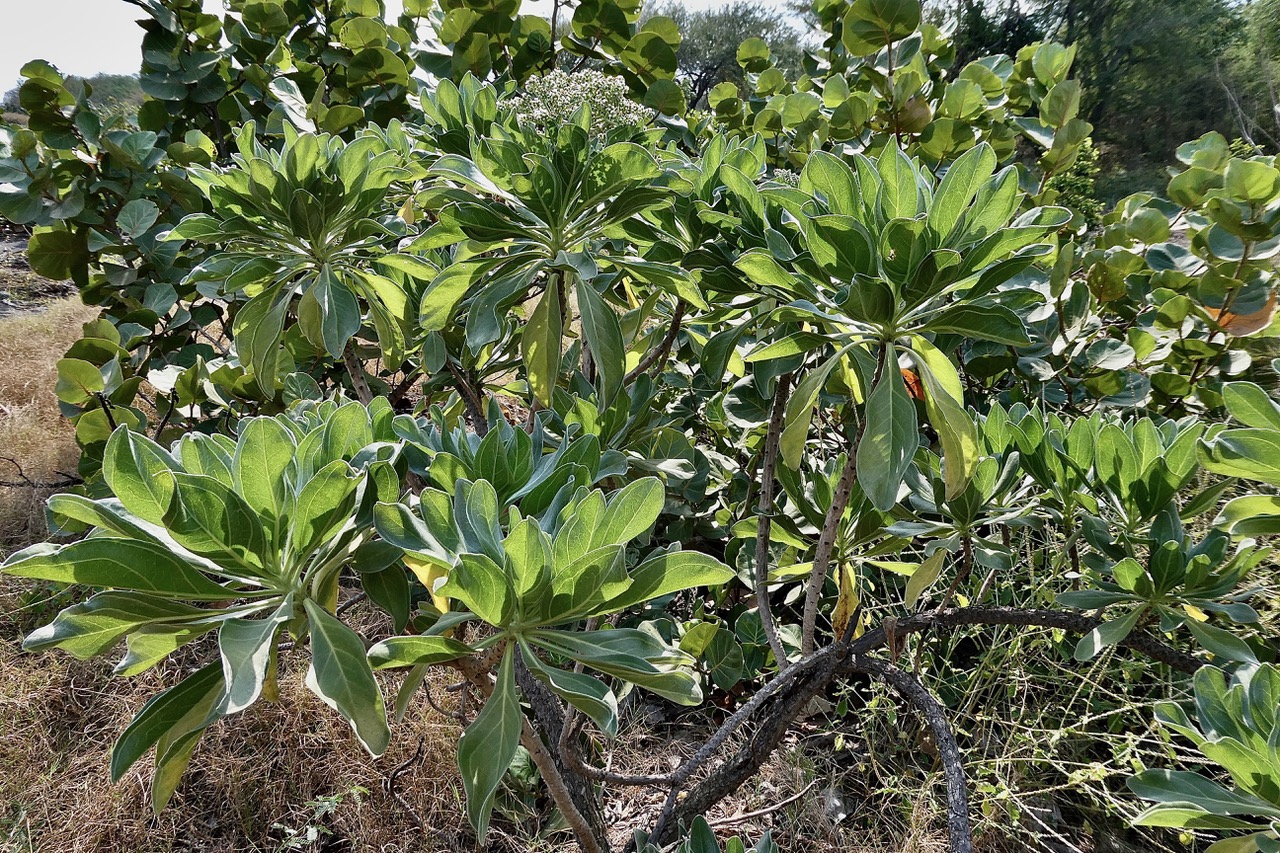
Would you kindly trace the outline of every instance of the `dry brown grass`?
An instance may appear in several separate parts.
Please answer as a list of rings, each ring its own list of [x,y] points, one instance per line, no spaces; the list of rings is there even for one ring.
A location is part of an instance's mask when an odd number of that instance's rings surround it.
[[[218,654],[214,643],[203,644],[135,680],[114,679],[106,661],[78,662],[62,654],[26,655],[18,649],[19,634],[47,619],[62,602],[28,584],[0,580],[0,608],[6,615],[0,628],[0,851],[271,851],[293,849],[313,851],[473,851],[477,848],[460,809],[461,789],[453,756],[458,726],[431,710],[420,693],[385,756],[375,761],[363,751],[347,724],[303,686],[306,652],[282,653],[281,702],[260,704],[215,726],[204,738],[169,808],[157,817],[148,808],[151,757],[143,758],[116,786],[109,783],[108,762],[112,742],[146,700]],[[540,846],[509,822],[499,826],[484,849],[508,853]],[[288,829],[303,833],[311,826],[324,828],[314,845],[287,847]],[[383,787],[387,776],[406,763],[395,786],[402,803]],[[335,797],[332,812],[317,817],[315,802]],[[382,683],[389,696],[394,696],[398,677]]]
[[[0,319],[0,482],[19,482],[24,476],[39,483],[65,479],[59,472],[74,472],[78,458],[73,427],[60,415],[55,394],[56,361],[80,335],[82,324],[96,317],[96,309],[83,305],[76,299],[64,299],[37,313],[26,313]],[[42,505],[50,490],[42,489],[0,487],[0,554],[44,537],[45,530]]]

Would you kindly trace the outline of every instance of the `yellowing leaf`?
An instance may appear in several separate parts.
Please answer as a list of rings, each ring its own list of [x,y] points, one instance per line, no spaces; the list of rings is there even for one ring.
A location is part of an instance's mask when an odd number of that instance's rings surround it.
[[[857,611],[859,604],[855,581],[855,573],[851,565],[842,562],[839,568],[839,596],[833,616],[833,627],[837,637],[843,637],[851,619]],[[863,632],[863,626],[859,624],[855,627],[852,637],[856,640]]]
[[[1199,608],[1189,604],[1183,604],[1182,607],[1184,610],[1190,617],[1198,622],[1207,622],[1209,617],[1206,613]]]
[[[436,593],[435,588],[437,582],[448,576],[448,570],[437,563],[421,559],[411,554],[406,554],[403,559],[408,568],[430,593],[433,606],[442,613],[449,611],[449,599]]]

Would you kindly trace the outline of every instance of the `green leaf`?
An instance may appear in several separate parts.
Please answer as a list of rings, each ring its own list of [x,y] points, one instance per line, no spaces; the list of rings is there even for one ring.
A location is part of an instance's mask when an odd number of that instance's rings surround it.
[[[612,738],[617,736],[618,712],[617,699],[612,690],[596,678],[583,674],[565,670],[544,664],[528,644],[522,641],[520,646],[522,657],[531,673],[550,687],[553,692],[589,716],[607,737]]]
[[[62,358],[56,363],[57,375],[55,394],[61,402],[82,406],[97,398],[98,394],[104,391],[105,385],[102,373],[96,365],[85,360],[73,358]]]
[[[1280,169],[1259,160],[1233,159],[1227,163],[1224,175],[1224,188],[1228,196],[1234,200],[1250,204],[1268,203],[1280,192]]]
[[[297,498],[289,533],[289,550],[297,560],[303,560],[333,537],[348,523],[352,521],[356,494],[362,475],[357,474],[345,461],[335,460],[319,470],[303,487]]]
[[[164,525],[174,540],[193,553],[216,561],[230,573],[243,573],[250,576],[265,576],[275,573],[274,561],[267,545],[267,535],[253,509],[233,490],[218,480],[208,476],[177,473],[172,475],[176,488],[174,498],[164,518]]]
[[[784,416],[784,427],[780,440],[779,448],[784,464],[794,470],[799,468],[813,415],[821,391],[831,371],[841,360],[848,351],[846,347],[809,372],[797,385],[788,401]]]
[[[524,327],[521,346],[522,356],[526,366],[530,388],[535,398],[543,407],[550,408],[553,390],[558,382],[561,361],[562,319],[560,304],[560,284],[556,280],[543,294]]]
[[[306,677],[306,685],[328,705],[348,720],[361,743],[376,758],[386,750],[390,736],[383,698],[368,661],[364,644],[359,636],[308,597],[304,603],[310,626],[312,661]]]
[[[955,367],[947,357],[924,338],[912,336],[912,349],[925,393],[925,406],[930,422],[938,432],[945,462],[945,492],[948,499],[956,497],[964,490],[977,467],[980,451],[976,426],[963,405],[963,386]]]
[[[23,640],[23,650],[36,651],[59,648],[83,661],[106,652],[128,633],[144,625],[193,619],[218,613],[174,601],[139,593],[108,591],[98,593],[86,601],[66,608],[50,623],[34,631]]]
[[[492,694],[476,718],[460,737],[457,749],[458,762],[466,794],[468,819],[482,842],[486,835],[492,812],[495,792],[515,756],[522,732],[523,720],[514,674],[514,646],[508,645],[500,662]]]
[[[678,650],[671,649],[655,638],[636,629],[616,629],[593,632],[588,635],[550,629],[538,629],[527,634],[530,642],[655,693],[681,705],[692,706],[702,701],[702,694],[697,682],[688,671],[670,668],[692,661],[689,657]],[[654,661],[662,662],[662,666],[655,665]]]
[[[847,50],[855,56],[866,56],[893,42],[906,38],[919,28],[921,20],[921,6],[919,0],[854,0],[844,18],[842,40]]]
[[[370,648],[367,655],[373,669],[382,669],[442,663],[457,659],[471,653],[471,648],[451,638],[439,636],[419,636],[394,637],[381,641]]]
[[[126,203],[117,214],[117,224],[120,229],[127,237],[134,239],[146,233],[157,221],[159,214],[159,210],[155,203],[146,199],[135,199]]]
[[[293,595],[285,596],[276,611],[262,619],[233,618],[224,622],[219,631],[219,646],[226,689],[224,713],[233,714],[243,710],[257,701],[263,691],[275,646],[275,636],[280,627],[295,616]]]
[[[768,287],[775,287],[789,294],[798,292],[798,283],[795,277],[778,263],[771,254],[763,250],[754,249],[742,255],[734,262],[734,266],[744,273],[749,281],[755,284]]]
[[[127,510],[137,517],[154,524],[162,524],[177,491],[174,473],[178,469],[172,457],[160,446],[146,437],[124,427],[115,430],[107,442],[103,455],[103,477]]]
[[[943,548],[939,548],[916,569],[909,578],[904,595],[904,606],[908,609],[913,608],[921,595],[935,582],[940,575],[948,552]]]
[[[1129,779],[1127,783],[1131,791],[1140,798],[1164,804],[1193,805],[1202,812],[1221,816],[1240,815],[1265,816],[1271,818],[1280,818],[1280,809],[1253,796],[1234,792],[1196,773],[1185,771],[1174,771],[1154,769],[1145,771]],[[1139,825],[1178,825],[1172,824],[1143,823]]]
[[[481,619],[494,626],[503,627],[507,625],[514,611],[515,599],[511,581],[506,572],[491,559],[483,554],[466,553],[460,556],[459,564],[452,569],[445,584],[437,590],[440,595],[460,600]]]
[[[623,592],[607,601],[597,609],[596,613],[613,613],[676,592],[703,586],[717,587],[727,583],[735,576],[733,570],[711,556],[693,551],[676,551],[657,554],[641,562],[631,571],[631,583]]]
[[[120,735],[112,749],[110,767],[111,782],[118,782],[132,765],[166,734],[177,732],[184,734],[205,723],[213,715],[223,696],[223,676],[221,664],[216,662],[204,667],[177,684],[149,700]]]
[[[897,503],[898,492],[920,442],[915,410],[903,380],[891,356],[886,355],[886,365],[882,375],[868,397],[866,407],[866,427],[857,448],[856,464],[858,480],[871,503],[880,511],[887,511]]]
[[[1280,404],[1270,397],[1264,389],[1252,382],[1230,382],[1224,384],[1222,391],[1224,405],[1232,416],[1246,426],[1261,429],[1280,430]]]
[[[132,677],[143,673],[167,658],[179,649],[219,627],[220,619],[216,618],[194,620],[180,624],[167,624],[163,623],[143,626],[127,636],[127,654],[119,660],[113,670],[115,676]]]
[[[89,255],[86,236],[58,228],[45,230],[37,228],[28,242],[27,253],[29,265],[38,275],[57,281],[65,280],[82,274],[89,261]]]
[[[1078,642],[1074,654],[1075,660],[1083,662],[1090,660],[1105,648],[1115,645],[1128,637],[1145,611],[1146,607],[1138,607],[1121,618],[1104,622],[1087,634]]]
[[[243,419],[233,461],[233,472],[237,491],[251,508],[274,522],[283,521],[288,503],[288,485],[285,481],[285,474],[292,464],[296,443],[292,433],[279,419],[267,417]]]
[[[314,283],[307,289],[299,303],[299,321],[308,339],[314,344],[323,346],[330,357],[336,360],[341,359],[347,343],[361,328],[361,311],[355,295],[343,281],[334,274],[330,266],[326,263],[322,268]]]
[[[748,354],[743,361],[747,363],[754,363],[790,357],[807,353],[827,345],[831,341],[826,336],[804,331],[800,331],[789,335],[781,339],[768,344]]]
[[[187,215],[172,229],[163,238],[167,241],[189,240],[200,243],[217,243],[224,242],[228,235],[223,221],[213,216],[202,213]]]
[[[1258,664],[1257,658],[1251,647],[1242,639],[1226,630],[1202,623],[1193,618],[1186,620],[1186,626],[1203,648],[1211,652],[1218,660],[1250,664]]]
[[[441,331],[447,327],[458,304],[480,277],[495,265],[492,260],[468,261],[456,263],[442,270],[433,280],[422,296],[419,309],[419,324],[423,331]]]
[[[649,531],[657,520],[664,506],[665,490],[661,481],[655,477],[646,477],[632,482],[611,496],[608,502],[605,517],[593,534],[591,548],[597,548],[612,544],[625,544]]]
[[[942,245],[961,219],[971,202],[982,187],[993,176],[997,163],[997,157],[992,148],[984,142],[966,152],[949,167],[935,194],[927,219],[928,227],[936,245]]]
[[[601,298],[589,282],[584,282],[575,289],[583,330],[600,376],[601,406],[607,408],[622,389],[626,368],[626,355],[621,328],[617,315]]]
[[[1268,429],[1231,429],[1220,433],[1211,440],[1200,445],[1202,465],[1211,471],[1228,476],[1280,486],[1280,432]]]
[[[927,322],[925,329],[932,332],[955,334],[974,339],[992,341],[1013,346],[1026,346],[1030,344],[1023,322],[1010,309],[997,305],[962,305],[951,307]]]
[[[916,169],[910,158],[895,144],[890,144],[882,152],[877,162],[877,169],[882,181],[879,198],[879,206],[886,220],[902,219],[911,221],[920,211],[920,190]]]
[[[233,337],[240,360],[250,368],[263,394],[274,396],[279,355],[278,348],[291,293],[291,289],[275,285],[256,296],[237,311],[233,323]]]
[[[1236,537],[1253,537],[1280,534],[1280,496],[1268,495],[1247,495],[1230,501],[1224,506],[1220,514],[1214,521],[1215,526],[1227,531]],[[1225,483],[1229,486],[1236,481],[1228,480]]]
[[[13,576],[100,587],[112,587],[189,600],[218,601],[249,594],[219,585],[171,550],[147,541],[97,537],[62,546],[39,544],[14,554],[0,566],[0,571]]]

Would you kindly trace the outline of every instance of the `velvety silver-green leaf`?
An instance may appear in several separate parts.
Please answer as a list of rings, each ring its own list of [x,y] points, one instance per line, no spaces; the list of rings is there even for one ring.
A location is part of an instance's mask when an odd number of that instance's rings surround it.
[[[193,565],[171,551],[150,542],[112,538],[91,538],[63,546],[39,544],[12,555],[0,568],[3,573],[14,576],[99,587],[110,587],[190,600],[219,601],[249,593],[229,589],[213,581]]]
[[[116,783],[131,766],[167,733],[177,730],[185,733],[203,722],[222,701],[224,684],[221,664],[216,662],[204,667],[177,684],[149,700],[120,735],[112,749],[110,767],[111,781]]]
[[[108,650],[128,633],[143,625],[186,620],[217,613],[174,601],[141,593],[109,591],[99,593],[85,601],[63,609],[52,622],[30,633],[23,641],[23,650],[34,651],[59,648],[82,660],[92,658]]]
[[[103,476],[115,495],[132,515],[154,524],[161,524],[172,501],[175,489],[173,474],[177,469],[176,463],[167,451],[148,438],[125,427],[120,427],[113,431],[103,453]]]
[[[390,737],[383,697],[369,665],[364,644],[358,635],[311,599],[306,599],[304,603],[310,627],[312,659],[306,678],[306,685],[328,705],[348,720],[361,743],[376,758],[386,750]]]
[[[367,656],[373,669],[380,669],[441,663],[457,659],[471,653],[471,649],[466,645],[447,637],[418,635],[394,637],[381,641],[369,649]]]
[[[620,594],[610,599],[598,609],[599,613],[616,612],[675,592],[704,586],[718,587],[731,581],[735,576],[733,570],[715,558],[696,551],[676,551],[657,554],[643,561],[631,571],[631,584]]]
[[[264,619],[231,618],[223,623],[219,631],[219,646],[226,688],[226,714],[236,713],[252,705],[261,695],[267,677],[270,660],[275,644],[275,635],[281,626],[294,617],[294,599],[292,595],[286,595],[278,608]]]
[[[457,755],[466,795],[468,818],[482,842],[490,822],[495,791],[515,756],[520,741],[523,719],[514,673],[515,646],[508,645],[503,654],[492,693],[473,722],[463,733],[458,742]]]

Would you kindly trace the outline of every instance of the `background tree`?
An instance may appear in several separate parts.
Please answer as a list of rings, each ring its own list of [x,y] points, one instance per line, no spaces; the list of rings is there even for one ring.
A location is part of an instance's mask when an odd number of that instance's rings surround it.
[[[744,72],[737,60],[738,46],[748,38],[761,38],[769,45],[781,70],[793,77],[799,67],[802,50],[800,33],[788,23],[787,15],[750,0],[737,0],[713,9],[693,11],[673,0],[654,7],[654,14],[667,16],[673,20],[683,37],[677,52],[678,76],[689,89],[689,105],[704,106],[707,93],[717,84],[725,81],[741,84]]]
[[[112,117],[119,115],[134,117],[145,98],[137,75],[99,73],[87,78],[72,77],[68,80],[76,80],[88,84],[92,90],[88,100],[90,105],[96,110]],[[19,96],[20,84],[8,90],[0,100],[0,107],[4,112],[25,113],[21,105]]]
[[[1243,22],[1239,34],[1221,60],[1214,65],[1215,74],[1224,89],[1241,137],[1272,152],[1280,148],[1280,0],[1253,0],[1238,13]]]

